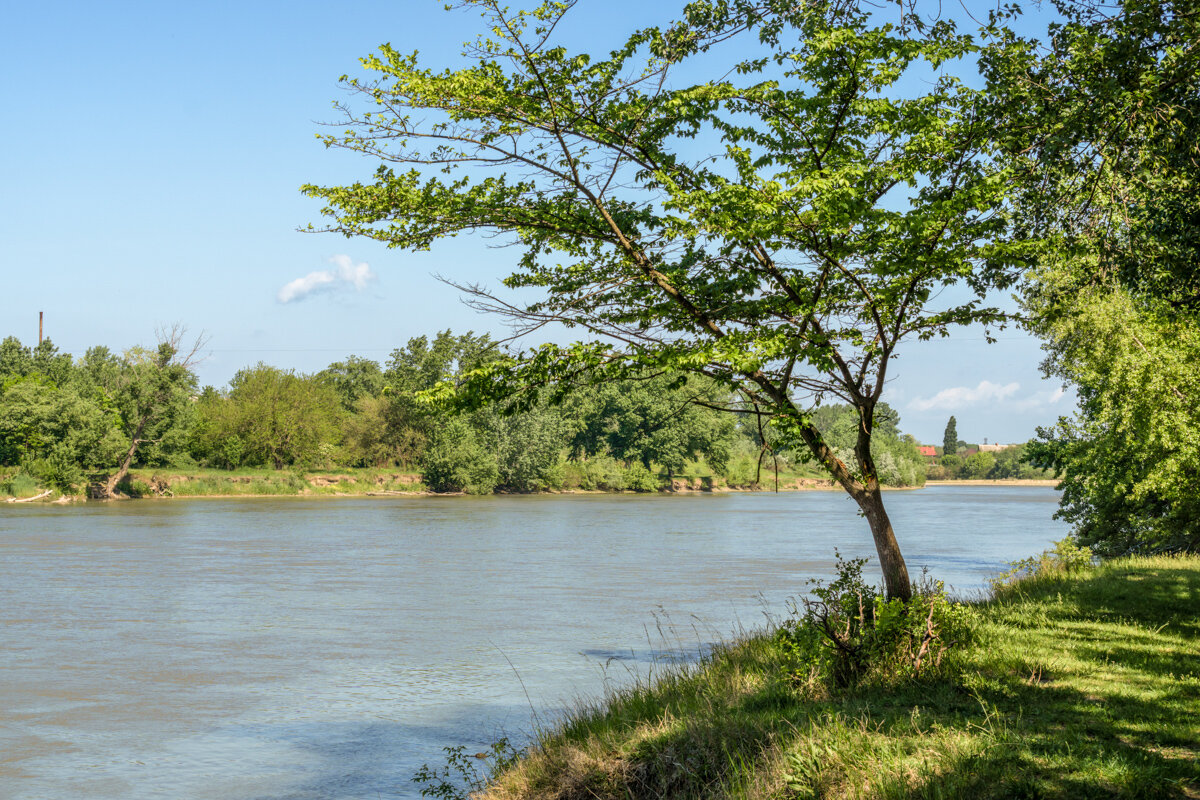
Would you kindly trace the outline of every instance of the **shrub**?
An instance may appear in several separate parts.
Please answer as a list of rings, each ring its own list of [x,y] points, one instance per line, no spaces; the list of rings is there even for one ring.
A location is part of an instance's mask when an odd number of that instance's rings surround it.
[[[637,492],[653,492],[659,490],[659,480],[639,461],[634,461],[627,469],[625,475],[625,485],[627,489]]]
[[[428,797],[440,800],[468,800],[482,792],[495,776],[517,764],[526,752],[511,744],[507,737],[502,737],[490,744],[486,753],[468,755],[464,746],[444,746],[443,751],[447,754],[445,764],[440,767],[424,764],[411,779],[421,785],[420,793],[423,798]]]
[[[245,444],[238,434],[231,434],[220,443],[214,463],[229,470],[234,470],[242,465],[246,454]]]
[[[15,497],[21,497],[30,496],[37,493],[40,487],[38,481],[32,476],[24,472],[18,472],[0,480],[0,492]]]
[[[944,479],[953,479],[961,477],[960,472],[963,465],[963,459],[956,454],[947,454],[942,457],[940,461],[940,466],[944,469]]]
[[[499,481],[499,471],[495,452],[479,440],[477,432],[464,419],[454,418],[441,428],[435,430],[429,446],[422,458],[421,469],[422,479],[432,492],[453,492],[462,491],[472,494],[490,494]]]
[[[1053,579],[1079,572],[1093,564],[1095,557],[1091,548],[1079,545],[1074,537],[1069,536],[1054,543],[1053,549],[1043,551],[1041,554],[1009,563],[1010,570],[992,581],[993,590],[1000,591],[1007,587],[1028,579]]]
[[[116,487],[122,493],[132,498],[140,498],[148,496],[152,494],[152,487],[146,482],[126,476]]]
[[[42,485],[56,489],[65,494],[72,493],[76,486],[82,485],[86,480],[84,472],[71,449],[65,442],[59,442],[54,445],[45,457],[28,460],[25,464],[25,471],[38,479]]]
[[[837,553],[837,576],[829,585],[813,580],[812,597],[802,599],[803,608],[782,624],[774,639],[786,655],[791,679],[796,683],[821,685],[831,689],[849,688],[865,681],[892,681],[913,679],[941,668],[946,651],[973,638],[976,614],[968,605],[951,602],[945,595],[943,583],[924,580],[914,586],[913,598],[907,603],[898,599],[888,600],[874,587],[864,583],[861,570],[867,559],[844,559]]]
[[[619,491],[626,488],[626,468],[619,461],[607,454],[600,454],[583,459],[567,461],[563,467],[564,471],[563,486],[567,488],[576,488],[586,490]]]

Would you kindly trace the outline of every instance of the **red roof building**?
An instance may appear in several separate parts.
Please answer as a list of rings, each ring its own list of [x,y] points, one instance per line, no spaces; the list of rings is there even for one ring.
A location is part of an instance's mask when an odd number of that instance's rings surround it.
[[[937,454],[935,446],[925,446],[923,445],[919,447],[920,454],[923,456],[936,457]]]

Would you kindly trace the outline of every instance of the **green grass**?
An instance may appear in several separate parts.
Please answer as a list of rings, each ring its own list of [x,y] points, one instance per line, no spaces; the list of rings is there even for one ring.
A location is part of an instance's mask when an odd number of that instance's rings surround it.
[[[999,588],[995,597],[981,605],[977,643],[950,653],[938,676],[903,682],[878,681],[836,694],[787,681],[785,660],[768,633],[726,647],[704,664],[647,681],[576,713],[558,729],[543,732],[522,759],[498,773],[486,794],[492,798],[972,798],[1200,798],[1200,557],[1156,557],[1116,561],[1072,573],[1052,571]]]
[[[19,499],[34,496],[42,492],[42,487],[36,479],[24,472],[16,472],[15,474],[0,476],[0,495],[10,496]]]
[[[213,497],[218,496],[283,496],[294,495],[315,496],[364,495],[370,493],[420,492],[426,489],[417,473],[391,468],[350,468],[342,467],[320,470],[245,468],[230,470],[197,467],[179,468],[162,467],[131,470],[125,485],[133,489],[133,496]],[[597,458],[587,462],[565,464],[564,484],[554,490],[630,491],[630,469],[611,458]],[[691,483],[691,488],[722,488],[727,484],[702,462],[694,462],[677,478]],[[803,469],[780,471],[780,486],[784,489],[793,488],[798,481],[812,480],[815,474]],[[664,488],[671,484],[665,473],[642,475],[647,487]],[[764,467],[761,488],[768,490],[774,486],[774,475]],[[750,488],[744,484],[734,484],[739,488]]]
[[[318,470],[291,468],[278,470],[268,467],[251,467],[232,470],[189,466],[179,467],[138,468],[130,471],[118,488],[125,495],[138,498],[161,497],[280,496],[353,496],[394,493],[417,493],[427,490],[418,473],[394,468],[358,468],[340,467]],[[774,474],[764,466],[760,485],[753,485],[753,471],[748,478],[730,480],[718,475],[702,461],[688,463],[686,469],[672,479],[663,471],[648,472],[640,464],[629,467],[609,457],[599,457],[583,462],[564,463],[561,485],[552,486],[549,491],[665,491],[674,488],[700,491],[721,490],[729,488],[769,490],[774,487]],[[0,496],[26,497],[40,492],[42,487],[38,480],[20,471],[12,475],[0,475]],[[813,488],[813,483],[830,484],[829,479],[802,465],[798,468],[780,470],[780,489]],[[109,475],[98,471],[88,479],[93,483],[103,482]],[[85,494],[85,484],[79,484],[74,491],[80,498]]]
[[[148,487],[143,496],[201,497],[212,496],[314,496],[365,495],[369,493],[417,492],[425,489],[418,476],[393,469],[355,469],[343,468],[316,471],[276,470],[269,468],[246,468],[235,470],[196,468],[183,469],[161,468],[132,470],[129,479],[131,485]]]

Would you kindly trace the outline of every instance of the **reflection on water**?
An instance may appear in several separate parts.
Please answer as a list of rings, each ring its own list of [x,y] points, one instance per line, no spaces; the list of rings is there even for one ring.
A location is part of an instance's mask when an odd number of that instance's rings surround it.
[[[151,502],[63,507],[0,506],[0,797],[10,800],[105,798],[373,800],[419,795],[410,778],[422,763],[440,763],[444,745],[479,749],[501,732],[518,734],[564,705],[667,663],[688,658],[784,609],[786,599],[804,591],[806,579],[829,574],[834,546],[850,557],[873,551],[865,524],[844,495],[817,492],[744,495],[225,500]],[[893,520],[913,573],[923,566],[961,591],[977,590],[1008,561],[1038,551],[1066,531],[1051,518],[1058,495],[1046,488],[935,487],[887,496]]]

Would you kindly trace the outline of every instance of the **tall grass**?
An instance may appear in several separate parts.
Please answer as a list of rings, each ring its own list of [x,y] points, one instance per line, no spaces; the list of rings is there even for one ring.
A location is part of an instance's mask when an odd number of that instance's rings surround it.
[[[37,479],[25,472],[20,472],[0,478],[0,493],[19,499],[36,495],[42,491],[41,485]]]

